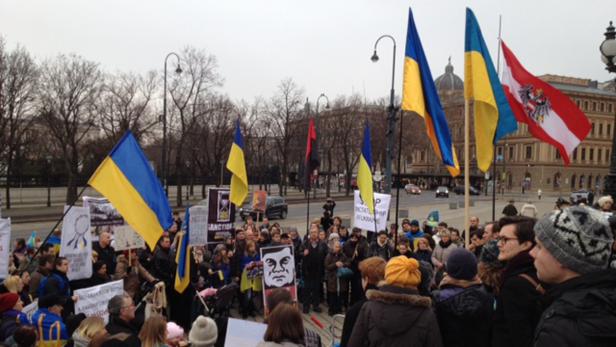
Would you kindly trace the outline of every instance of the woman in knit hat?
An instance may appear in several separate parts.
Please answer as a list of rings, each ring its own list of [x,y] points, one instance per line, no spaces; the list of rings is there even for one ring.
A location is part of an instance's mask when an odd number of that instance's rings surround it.
[[[216,323],[211,318],[203,316],[198,316],[196,320],[193,322],[192,327],[189,333],[189,342],[192,347],[209,347],[214,346],[217,340],[218,336],[218,331]]]
[[[367,290],[366,295],[368,300],[363,306],[361,310],[348,345],[349,347],[370,345],[371,346],[426,346],[441,346],[441,338],[436,317],[431,308],[431,298],[420,296],[417,287],[421,281],[421,274],[418,261],[404,256],[399,256],[391,259],[385,267],[385,283],[377,290]]]
[[[0,311],[2,324],[0,324],[0,343],[12,335],[19,326],[24,325],[31,325],[26,315],[21,312],[23,308],[23,303],[20,299],[18,294],[14,293],[6,293],[0,295]]]
[[[486,347],[490,345],[490,324],[485,324],[491,320],[493,309],[493,297],[482,286],[477,274],[477,261],[474,254],[463,248],[456,248],[449,256],[447,264],[447,272],[439,286],[439,290],[433,291],[433,297],[442,338],[444,346],[469,346]]]
[[[166,329],[166,342],[169,347],[176,347],[185,346],[188,344],[185,340],[184,332],[183,328],[178,325],[174,322],[167,322]]]

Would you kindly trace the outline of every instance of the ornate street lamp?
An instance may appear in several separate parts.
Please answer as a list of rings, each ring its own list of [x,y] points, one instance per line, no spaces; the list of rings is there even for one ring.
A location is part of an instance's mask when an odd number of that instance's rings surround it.
[[[606,68],[609,72],[616,73],[616,31],[611,21],[605,33],[605,39],[601,44],[599,48],[601,53],[601,59],[606,64]],[[605,178],[604,193],[612,196],[613,198],[616,197],[616,128],[613,133],[612,146],[610,162],[609,173]],[[616,78],[614,81],[614,88],[616,88]]]
[[[164,64],[164,78],[163,101],[163,114],[162,118],[163,128],[163,141],[162,146],[161,169],[161,175],[163,186],[168,197],[167,170],[167,104],[167,62],[169,57],[173,55],[177,58],[177,66],[175,70],[176,74],[181,74],[182,70],[180,66],[180,58],[177,53],[171,52],[165,57]]]

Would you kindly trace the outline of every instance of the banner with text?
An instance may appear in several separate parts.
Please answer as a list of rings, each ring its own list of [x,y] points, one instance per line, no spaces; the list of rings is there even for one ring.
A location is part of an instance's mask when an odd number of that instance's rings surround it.
[[[145,248],[145,241],[133,228],[128,225],[123,225],[119,226],[114,226],[114,247],[115,251],[122,251],[130,249],[140,249]]]
[[[374,205],[378,230],[375,230],[375,221],[367,206],[362,201],[360,195],[359,190],[354,190],[354,219],[353,226],[365,230],[374,232],[387,229],[387,217],[390,205],[391,195],[388,194],[374,193],[375,204]]]
[[[234,237],[234,228],[233,224],[235,219],[235,206],[229,201],[230,192],[229,188],[222,188],[208,187],[207,207],[208,209],[207,234],[207,243],[223,242],[228,237]]]
[[[6,219],[0,219],[0,278],[3,279],[7,278],[9,273],[9,262],[10,250],[11,228],[11,222],[10,217]]]
[[[67,275],[69,280],[75,280],[89,278],[92,276],[92,235],[90,231],[90,209],[83,207],[73,206],[64,217],[62,225],[60,256],[66,257],[69,262],[69,267]],[[65,206],[65,211],[70,207]]]
[[[189,219],[190,235],[189,241],[190,245],[195,246],[201,246],[206,245],[208,239],[207,234],[208,208],[205,206],[200,205],[196,205],[189,208],[189,213],[190,217]]]
[[[111,298],[117,295],[122,295],[124,292],[123,283],[122,279],[117,281],[111,282],[96,286],[77,290],[73,293],[79,297],[79,299],[75,304],[75,314],[84,313],[87,317],[94,316],[102,317],[107,324],[109,315],[107,308],[108,303]]]

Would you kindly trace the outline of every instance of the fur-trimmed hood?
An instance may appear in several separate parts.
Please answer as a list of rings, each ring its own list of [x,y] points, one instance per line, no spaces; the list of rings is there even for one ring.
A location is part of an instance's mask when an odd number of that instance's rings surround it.
[[[417,290],[404,288],[389,285],[385,285],[376,290],[373,289],[366,292],[366,296],[368,300],[364,305],[362,311],[365,309],[370,321],[378,330],[383,332],[387,336],[397,336],[406,332],[415,327],[424,326],[428,314],[432,314],[431,305],[432,303],[429,297],[420,296]]]
[[[427,308],[431,307],[431,302],[430,298],[418,295],[418,291],[389,285],[384,285],[378,290],[371,289],[366,292],[366,297],[368,300],[377,301],[387,304],[401,304],[413,306],[417,306]]]

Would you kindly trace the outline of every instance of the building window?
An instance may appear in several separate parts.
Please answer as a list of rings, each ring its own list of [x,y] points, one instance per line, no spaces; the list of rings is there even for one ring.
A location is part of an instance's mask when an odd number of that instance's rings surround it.
[[[581,103],[580,100],[576,100],[576,104],[579,109],[581,107]]]
[[[573,156],[572,157],[575,162],[577,159],[577,148],[575,148],[573,152]]]
[[[603,136],[603,124],[601,123],[600,122],[598,130],[599,132],[598,134],[599,136]]]
[[[580,160],[583,161],[587,160],[586,159],[586,150],[587,149],[583,148],[581,150],[581,156]]]
[[[614,104],[610,103],[608,105],[608,112],[611,113],[613,112],[613,105]]]
[[[591,148],[589,150],[589,159],[591,162],[594,161],[594,150],[595,149]]]
[[[589,107],[589,103],[588,101],[584,101],[584,111],[587,111]]]
[[[597,111],[597,103],[593,101],[592,105],[592,109],[593,113],[595,111]]]
[[[611,124],[607,124],[606,131],[606,135],[609,137],[611,137]]]
[[[514,148],[515,147],[511,146],[509,148],[509,155],[508,160],[513,160],[514,154]]]
[[[595,123],[592,123],[591,126],[591,136],[594,136],[595,134]]]
[[[532,146],[528,145],[527,145],[525,149],[526,155],[525,154],[525,159],[530,160],[532,159]]]
[[[561,159],[561,157],[560,153],[558,149],[555,149],[555,157],[557,160]]]
[[[599,148],[597,153],[597,157],[598,161],[601,161],[602,159],[602,150],[603,149]]]
[[[421,150],[420,153],[420,160],[422,163],[425,159],[425,151]]]
[[[606,149],[605,154],[605,162],[608,162],[609,164],[610,156],[610,150],[608,149]]]
[[[601,102],[599,108],[600,112],[604,112],[605,110],[605,103],[603,102]]]

